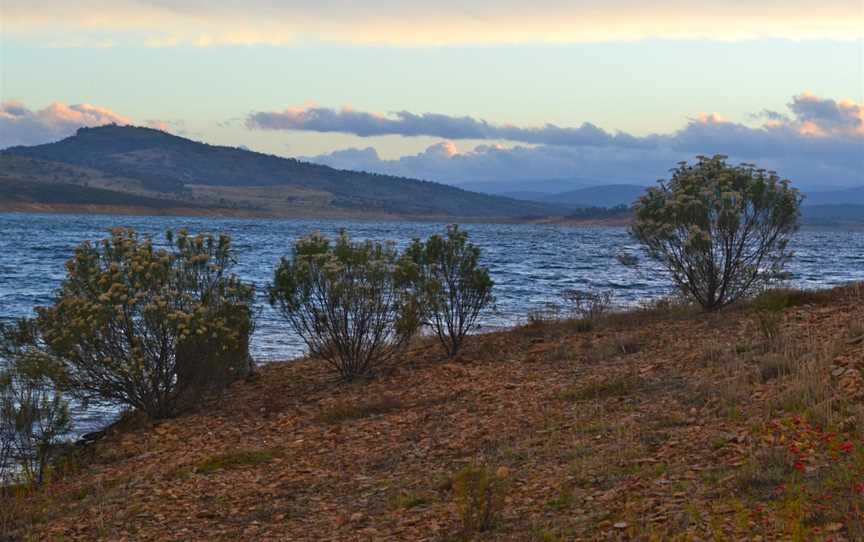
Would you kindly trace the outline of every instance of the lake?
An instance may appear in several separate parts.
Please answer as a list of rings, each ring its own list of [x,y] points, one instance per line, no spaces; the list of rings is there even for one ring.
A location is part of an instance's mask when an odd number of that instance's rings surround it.
[[[266,304],[266,287],[281,256],[289,254],[294,239],[316,230],[331,236],[345,227],[354,239],[392,240],[402,247],[413,238],[443,231],[445,223],[308,220],[279,220],[87,215],[0,214],[0,320],[32,315],[34,306],[49,304],[65,273],[64,264],[80,241],[103,239],[111,227],[129,227],[163,242],[165,230],[185,228],[192,233],[205,231],[229,233],[234,241],[237,263],[234,273],[256,285],[260,312],[251,348],[253,356],[258,363],[289,359],[303,354],[303,344]],[[643,257],[624,227],[487,224],[465,224],[473,242],[482,248],[482,261],[490,270],[495,283],[496,307],[482,319],[481,331],[520,323],[530,311],[561,302],[561,295],[565,290],[594,288],[612,290],[615,304],[625,306],[671,293],[668,281],[657,265]],[[796,255],[791,262],[789,284],[803,287],[825,287],[864,279],[864,231],[852,229],[803,228],[791,242]],[[616,256],[622,251],[640,256],[636,268],[622,265]],[[96,420],[80,419],[86,427]]]

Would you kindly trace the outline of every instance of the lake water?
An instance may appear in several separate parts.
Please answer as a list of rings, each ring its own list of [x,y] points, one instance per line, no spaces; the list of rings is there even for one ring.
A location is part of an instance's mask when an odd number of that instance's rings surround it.
[[[209,218],[15,214],[0,214],[0,319],[32,315],[34,306],[49,304],[65,273],[64,264],[80,241],[103,239],[111,227],[130,227],[162,243],[165,230],[185,228],[192,233],[205,231],[231,234],[238,259],[234,272],[257,287],[260,311],[252,347],[253,357],[260,362],[289,359],[303,353],[303,346],[265,302],[265,289],[281,256],[289,254],[294,239],[316,230],[331,236],[345,227],[354,239],[394,240],[401,247],[412,239],[443,231],[445,224],[400,222],[287,220],[215,219]],[[489,267],[495,283],[496,307],[481,321],[485,329],[513,325],[523,321],[529,311],[560,302],[564,290],[592,288],[613,290],[615,303],[623,306],[670,293],[669,285],[660,269],[642,256],[636,268],[621,265],[616,257],[622,250],[639,256],[638,248],[624,227],[471,224],[463,226],[482,249],[482,262]],[[790,283],[804,287],[824,287],[864,278],[864,230],[824,229],[802,229],[791,243],[796,255],[790,265]],[[79,419],[79,430],[96,424],[100,417]]]

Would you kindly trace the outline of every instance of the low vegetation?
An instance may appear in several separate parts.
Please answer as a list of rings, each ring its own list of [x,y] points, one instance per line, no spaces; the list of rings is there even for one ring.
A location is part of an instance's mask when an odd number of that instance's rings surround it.
[[[45,489],[20,493],[6,502],[16,513],[6,531],[34,539],[167,539],[184,532],[214,540],[291,538],[301,540],[342,539],[541,540],[859,540],[864,527],[862,479],[864,373],[858,360],[864,359],[864,284],[820,293],[763,294],[798,300],[781,309],[782,346],[769,350],[754,317],[759,307],[740,304],[722,311],[680,313],[674,304],[605,315],[590,332],[575,332],[575,320],[547,320],[528,327],[471,337],[457,360],[449,361],[434,337],[417,340],[372,381],[337,384],[315,359],[263,367],[254,378],[238,382],[206,410],[153,424],[127,420],[77,459],[80,467],[57,472]]]
[[[200,463],[196,468],[196,472],[205,473],[210,473],[222,470],[232,470],[252,467],[271,462],[277,454],[273,451],[269,450],[239,450],[215,455],[209,457]]]
[[[72,428],[67,403],[55,385],[48,376],[51,371],[42,365],[41,359],[13,351],[17,363],[0,370],[0,485],[9,482],[20,481],[38,486],[46,481],[52,452]],[[0,347],[9,354],[8,349],[17,349],[17,335],[27,331],[18,326],[1,326],[0,331]]]
[[[648,190],[635,206],[636,218],[631,230],[650,255],[664,265],[679,288],[707,310],[716,310],[745,297],[774,280],[782,271],[791,254],[787,247],[790,236],[798,227],[801,199],[799,193],[773,172],[767,172],[752,165],[731,166],[726,163],[724,155],[711,157],[700,157],[694,166],[683,162],[674,170],[670,180]]]
[[[291,328],[306,344],[312,356],[325,360],[346,379],[369,375],[379,365],[396,355],[415,334],[420,324],[420,316],[415,298],[401,285],[398,255],[392,245],[369,241],[357,243],[352,241],[343,230],[334,242],[319,234],[313,234],[296,241],[291,259],[283,258],[275,273],[269,292],[271,305],[285,318]]]
[[[252,329],[252,288],[229,273],[232,262],[230,238],[206,235],[190,236],[185,231],[167,235],[172,250],[155,248],[151,239],[140,240],[133,231],[117,230],[97,248],[84,242],[67,265],[67,275],[52,306],[37,309],[32,345],[55,365],[59,385],[80,400],[105,402],[138,409],[154,419],[172,416],[192,407],[206,392],[217,391],[250,369],[248,347]]]
[[[494,302],[492,281],[488,269],[479,265],[481,249],[468,241],[468,234],[454,225],[447,227],[446,236],[434,235],[424,242],[416,238],[403,255],[408,284],[416,296],[416,301],[422,312],[424,322],[436,335],[450,357],[456,356],[469,332],[474,329],[481,312]]]
[[[455,475],[452,481],[453,491],[462,526],[462,536],[471,537],[476,534],[492,530],[500,520],[505,501],[507,469],[502,468],[495,471],[489,467],[472,465],[464,468]]]

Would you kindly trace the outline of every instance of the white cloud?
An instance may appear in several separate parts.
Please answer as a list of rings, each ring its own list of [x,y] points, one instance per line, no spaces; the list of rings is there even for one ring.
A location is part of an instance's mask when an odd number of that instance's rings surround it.
[[[22,103],[14,100],[0,102],[0,148],[17,145],[33,145],[61,139],[70,135],[78,128],[85,126],[96,126],[113,123],[120,124],[132,124],[132,120],[106,108],[88,104],[67,105],[59,102],[55,102],[40,110],[31,110]]]
[[[91,127],[109,124],[130,125],[137,124],[133,119],[104,107],[85,103],[81,104],[69,105],[59,102],[54,102],[40,110],[32,110],[19,100],[0,101],[0,149],[18,145],[36,145],[56,141],[72,135],[79,127]],[[146,119],[140,125],[179,135],[191,136],[183,120]]]

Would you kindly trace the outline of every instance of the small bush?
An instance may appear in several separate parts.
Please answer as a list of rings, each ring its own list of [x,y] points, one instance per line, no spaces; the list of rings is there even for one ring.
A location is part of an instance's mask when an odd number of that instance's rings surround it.
[[[507,489],[506,478],[506,469],[500,469],[497,473],[484,466],[468,466],[457,473],[453,479],[452,486],[462,525],[463,533],[469,535],[490,530],[495,527],[502,513]]]
[[[786,356],[776,353],[767,353],[755,359],[758,363],[759,367],[761,381],[764,383],[793,373],[797,367],[795,361]]]
[[[821,304],[830,300],[830,294],[814,290],[787,288],[770,288],[762,291],[754,297],[752,304],[757,307],[779,311],[785,309],[805,305],[810,305]]]
[[[779,349],[782,338],[783,310],[790,305],[789,291],[775,289],[765,291],[754,299],[753,303],[754,319],[767,350],[772,351]]]
[[[789,239],[799,225],[801,196],[774,172],[768,172],[751,165],[729,166],[722,155],[711,157],[700,156],[694,166],[682,161],[673,171],[671,180],[648,189],[635,206],[635,220],[630,232],[643,244],[649,255],[665,266],[675,283],[706,310],[717,310],[746,296],[773,280],[780,275],[791,254],[787,249]]]
[[[590,320],[580,319],[575,321],[575,328],[577,332],[584,333],[591,332],[594,328],[594,323]]]
[[[611,291],[587,290],[569,290],[564,293],[564,298],[568,303],[569,307],[573,314],[577,319],[595,323],[598,319],[607,314],[611,307],[612,295]]]
[[[0,484],[18,479],[27,483],[39,485],[45,480],[51,454],[62,438],[68,434],[71,428],[68,405],[49,377],[50,367],[46,367],[42,358],[31,356],[27,350],[22,350],[19,345],[19,334],[26,329],[27,322],[22,322],[15,326],[0,326],[0,359],[5,362],[7,368],[0,371]]]
[[[475,325],[480,313],[495,300],[492,294],[493,284],[488,269],[479,265],[480,248],[468,242],[468,233],[460,230],[457,225],[449,225],[445,236],[434,235],[424,242],[416,238],[405,252],[404,259],[411,264],[404,267],[411,274],[408,278],[417,295],[418,302],[423,311],[424,323],[431,328],[451,358],[457,354],[466,336]]]
[[[232,380],[247,373],[250,365],[248,346],[253,327],[252,310],[253,288],[228,273],[233,262],[230,239],[226,236],[199,235],[191,238],[184,230],[166,237],[172,249],[157,249],[150,239],[140,240],[134,231],[118,229],[97,248],[86,242],[76,248],[75,255],[67,264],[67,275],[52,306],[37,308],[36,333],[33,339],[59,367],[63,387],[84,401],[108,402],[140,409],[154,419],[175,415],[192,406],[203,393],[220,389]]]
[[[420,321],[417,300],[397,280],[402,274],[393,245],[374,242],[353,243],[343,229],[334,243],[316,232],[295,242],[291,260],[284,257],[276,270],[269,291],[270,303],[285,319],[306,344],[311,355],[330,363],[346,380],[370,374],[375,366],[390,359],[404,347],[415,333]]]
[[[653,321],[659,318],[681,319],[691,317],[697,310],[698,306],[693,303],[691,299],[682,292],[677,292],[674,294],[657,298],[639,301],[637,314],[641,315],[644,321]]]
[[[766,349],[770,351],[776,350],[779,345],[781,340],[783,317],[782,312],[776,312],[769,310],[757,310],[755,313],[755,322],[764,341]]]
[[[564,318],[560,306],[553,303],[547,303],[543,307],[528,310],[526,318],[526,323],[528,327],[535,328],[541,328],[549,324],[561,322]]]
[[[643,340],[638,335],[630,334],[620,334],[620,333],[593,344],[588,344],[585,354],[585,360],[590,363],[596,363],[605,361],[615,357],[634,354],[640,351],[643,345]]]

